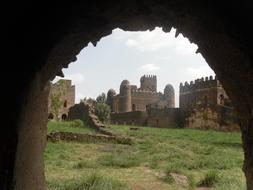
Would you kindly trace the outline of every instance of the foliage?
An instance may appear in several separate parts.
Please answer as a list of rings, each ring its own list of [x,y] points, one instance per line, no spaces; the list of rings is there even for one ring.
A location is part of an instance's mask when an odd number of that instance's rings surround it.
[[[93,105],[97,104],[96,103],[96,100],[89,97],[89,98],[86,97],[82,100],[88,104]]]
[[[51,100],[51,107],[53,115],[56,117],[56,120],[59,120],[59,113],[61,106],[62,108],[63,102],[60,97],[61,97],[61,93],[56,93],[58,94],[51,94],[50,98]]]
[[[83,128],[85,127],[83,121],[79,119],[76,119],[72,121],[70,126],[72,127]]]
[[[101,93],[96,99],[96,102],[99,103],[106,103],[106,94],[105,93]]]
[[[109,120],[110,115],[111,111],[110,106],[106,105],[108,104],[102,103],[98,103],[96,104],[95,113],[100,121],[103,123]]]

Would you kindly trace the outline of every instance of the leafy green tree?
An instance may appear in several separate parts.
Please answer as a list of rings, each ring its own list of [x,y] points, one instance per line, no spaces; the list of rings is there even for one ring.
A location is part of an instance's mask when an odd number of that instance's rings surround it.
[[[62,108],[63,102],[60,97],[61,95],[61,93],[57,93],[59,94],[51,94],[50,100],[51,98],[51,107],[53,115],[57,118],[55,119],[58,120],[59,118],[59,113],[61,106]]]
[[[110,106],[109,106],[105,103],[97,103],[95,108],[95,112],[99,120],[103,123],[108,121],[109,120],[111,111]]]
[[[97,103],[106,103],[106,94],[105,93],[101,93],[96,99]]]

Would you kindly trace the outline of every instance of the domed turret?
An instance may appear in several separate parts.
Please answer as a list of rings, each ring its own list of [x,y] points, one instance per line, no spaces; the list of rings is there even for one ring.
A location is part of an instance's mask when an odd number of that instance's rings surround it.
[[[164,90],[164,94],[165,98],[167,101],[167,106],[171,108],[174,108],[175,106],[175,94],[173,86],[171,84],[167,84]]]
[[[119,106],[119,112],[130,112],[131,110],[131,86],[129,81],[128,80],[124,80],[121,82],[120,89]]]
[[[115,90],[113,89],[109,89],[107,93],[107,102],[106,102],[110,107],[112,112],[113,110],[114,112],[113,107],[113,98],[116,94]]]
[[[121,86],[124,85],[130,85],[130,82],[128,80],[124,80],[121,82]]]

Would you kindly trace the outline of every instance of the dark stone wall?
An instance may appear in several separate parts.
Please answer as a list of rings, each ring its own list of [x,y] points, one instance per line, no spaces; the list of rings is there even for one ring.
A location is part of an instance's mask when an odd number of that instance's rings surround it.
[[[2,26],[4,34],[3,38],[4,56],[8,60],[1,65],[1,82],[13,75],[15,83],[8,82],[2,83],[2,87],[7,93],[3,93],[2,109],[5,110],[3,117],[9,122],[2,128],[0,148],[0,189],[10,189],[29,186],[30,189],[46,189],[36,184],[44,184],[44,179],[40,177],[42,169],[33,170],[32,176],[19,174],[14,177],[14,173],[19,169],[18,165],[22,163],[17,160],[21,155],[32,158],[37,156],[42,158],[42,152],[36,152],[37,147],[26,144],[26,137],[35,141],[43,149],[44,136],[35,135],[31,133],[26,133],[27,129],[33,128],[35,123],[38,129],[45,130],[44,118],[47,114],[39,115],[48,109],[44,107],[36,114],[28,111],[40,106],[42,102],[33,100],[39,97],[29,95],[39,91],[37,87],[42,91],[47,82],[56,75],[61,75],[61,69],[67,67],[69,63],[75,61],[78,54],[90,42],[95,45],[103,37],[110,34],[115,27],[130,31],[153,29],[157,26],[163,27],[164,31],[168,32],[173,27],[177,28],[176,36],[180,33],[189,38],[190,42],[196,43],[199,47],[196,53],[201,53],[222,83],[240,117],[240,126],[242,130],[245,155],[244,169],[247,180],[247,186],[249,190],[253,189],[252,177],[253,173],[252,155],[253,137],[252,133],[253,119],[253,47],[253,25],[252,21],[253,13],[252,2],[248,0],[238,1],[229,1],[198,0],[194,1],[180,0],[176,1],[172,0],[145,0],[101,1],[96,0],[79,3],[67,1],[43,3],[33,2],[7,2],[3,5],[4,15]],[[34,163],[27,160],[23,160],[26,166],[30,166]],[[16,188],[14,178],[20,182]],[[38,159],[39,164],[43,166],[43,161]],[[25,134],[19,133],[22,127]],[[24,113],[28,113],[26,117],[22,117]]]
[[[238,116],[233,108],[220,105],[204,108],[197,108],[190,110],[187,111],[186,123],[186,127],[190,128],[205,129],[212,129],[222,131],[239,131],[240,129],[238,120]]]
[[[147,119],[148,117],[147,112],[143,111],[132,111],[134,112],[117,113],[112,113],[111,116],[111,122],[112,124],[127,125],[134,125],[145,126],[147,123]]]
[[[147,110],[148,113],[147,126],[162,128],[184,128],[186,125],[186,113],[183,109],[177,108],[170,108],[158,109],[152,108]]]

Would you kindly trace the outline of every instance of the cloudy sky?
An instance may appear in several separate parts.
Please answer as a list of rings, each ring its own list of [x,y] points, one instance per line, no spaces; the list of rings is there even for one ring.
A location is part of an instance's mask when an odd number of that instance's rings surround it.
[[[194,54],[198,46],[190,43],[188,39],[183,37],[181,34],[175,39],[175,31],[173,28],[170,33],[164,33],[161,28],[156,28],[155,30],[142,32],[126,32],[120,29],[115,29],[112,34],[103,38],[98,42],[95,48],[91,43],[85,48],[81,52],[77,57],[77,61],[70,64],[68,69],[64,69],[65,78],[72,79],[73,84],[76,86],[76,102],[78,103],[82,98],[87,97],[96,98],[99,94],[103,92],[107,93],[108,89],[112,88],[119,92],[119,86],[122,80],[126,79],[130,81],[131,84],[136,84],[139,88],[140,82],[140,77],[145,74],[150,74],[157,75],[157,79],[158,91],[162,92],[166,84],[171,84],[174,86],[176,98],[176,106],[178,106],[178,102],[179,86],[180,82],[195,80],[197,78],[214,75],[214,73],[200,54]],[[59,80],[59,76],[53,80],[55,81]]]

